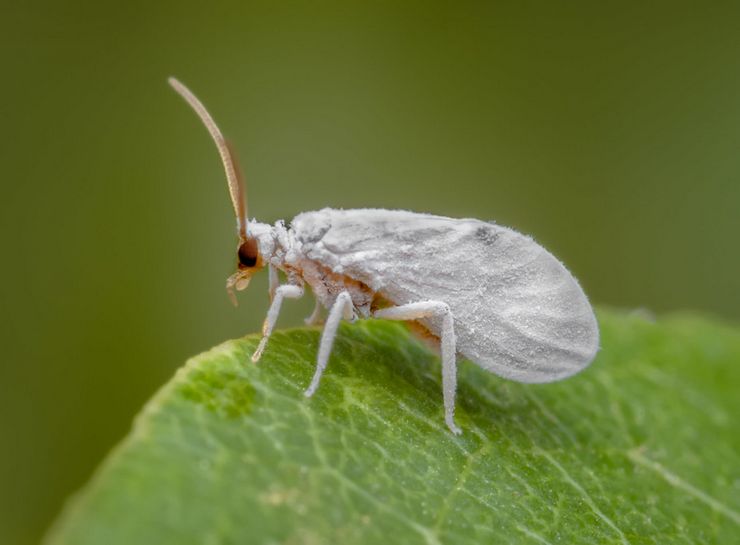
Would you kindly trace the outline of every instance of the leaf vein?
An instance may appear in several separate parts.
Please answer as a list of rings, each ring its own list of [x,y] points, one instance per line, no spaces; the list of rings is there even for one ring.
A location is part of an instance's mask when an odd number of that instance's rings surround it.
[[[616,525],[598,506],[593,499],[588,493],[567,471],[560,463],[547,452],[538,447],[536,447],[537,452],[556,468],[561,474],[567,483],[577,491],[595,514],[618,535],[622,543],[628,545],[629,543],[624,533]]]
[[[710,507],[714,510],[724,515],[738,525],[740,525],[740,513],[687,482],[669,470],[659,463],[646,457],[642,453],[640,448],[628,451],[627,455],[630,460],[639,465],[655,472],[671,485],[682,490]]]

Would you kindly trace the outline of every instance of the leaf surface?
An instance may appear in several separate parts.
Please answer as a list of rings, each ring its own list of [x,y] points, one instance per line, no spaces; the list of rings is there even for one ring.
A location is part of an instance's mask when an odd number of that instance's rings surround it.
[[[312,376],[319,335],[317,328],[276,332],[258,366],[248,361],[259,337],[229,341],[189,361],[140,413],[131,433],[101,466],[85,489],[70,501],[47,538],[48,544],[213,544],[270,543],[302,544],[583,543],[736,543],[740,530],[740,445],[738,429],[740,369],[740,331],[697,317],[675,315],[654,323],[638,315],[601,311],[602,348],[594,364],[576,377],[554,384],[526,385],[500,379],[467,362],[460,364],[457,421],[465,433],[455,438],[443,423],[439,359],[400,324],[375,320],[342,326],[322,385],[311,400],[302,395]]]

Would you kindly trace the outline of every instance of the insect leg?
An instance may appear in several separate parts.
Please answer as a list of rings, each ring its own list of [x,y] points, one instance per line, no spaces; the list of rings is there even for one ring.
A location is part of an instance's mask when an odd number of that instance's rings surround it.
[[[331,309],[327,318],[320,342],[315,373],[309,386],[305,392],[305,397],[310,397],[314,393],[318,386],[321,377],[326,367],[339,323],[341,319],[351,320],[354,314],[352,300],[349,292],[343,291],[337,297]]]
[[[279,286],[279,282],[278,269],[274,265],[270,264],[268,270],[269,289],[269,293],[270,301],[274,300],[276,290]]]
[[[456,339],[454,331],[454,324],[453,315],[450,308],[446,303],[438,301],[425,301],[381,309],[373,313],[373,317],[397,320],[414,320],[442,316],[441,344],[443,400],[445,411],[445,420],[448,427],[454,434],[461,434],[461,429],[454,423],[455,400],[457,384],[456,369]]]
[[[256,350],[250,359],[256,363],[261,357],[273,328],[277,320],[282,302],[284,298],[289,298],[296,299],[302,297],[304,293],[304,286],[290,284],[287,284],[276,287],[275,294],[264,322],[262,332],[263,336]]]
[[[321,312],[322,306],[318,298],[315,298],[315,305],[311,315],[304,320],[305,324],[310,326],[315,325],[321,323]]]

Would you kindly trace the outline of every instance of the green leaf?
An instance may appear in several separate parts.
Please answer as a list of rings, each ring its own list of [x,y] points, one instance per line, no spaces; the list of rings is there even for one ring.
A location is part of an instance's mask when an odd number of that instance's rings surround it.
[[[369,320],[342,327],[320,390],[309,400],[302,393],[312,375],[319,330],[299,329],[275,333],[259,366],[248,361],[258,337],[230,341],[189,361],[143,410],[127,439],[113,452],[88,485],[67,507],[48,536],[48,544],[72,544],[411,543],[736,543],[740,530],[740,443],[736,420],[740,412],[740,331],[692,316],[672,316],[654,323],[641,316],[602,311],[602,350],[592,366],[574,378],[550,385],[525,385],[502,380],[467,362],[460,366],[457,421],[465,433],[455,438],[444,425],[438,359],[400,324]]]

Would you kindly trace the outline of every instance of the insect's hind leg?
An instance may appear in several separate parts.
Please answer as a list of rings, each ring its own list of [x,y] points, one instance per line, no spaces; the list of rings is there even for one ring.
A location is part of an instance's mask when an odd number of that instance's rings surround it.
[[[304,293],[304,289],[302,285],[285,284],[277,287],[274,291],[274,296],[263,325],[263,336],[257,348],[251,358],[252,361],[256,363],[261,357],[278,317],[283,299],[288,298],[296,299],[302,297]]]
[[[341,319],[351,320],[354,315],[353,304],[349,292],[343,291],[337,297],[328,315],[322,334],[320,342],[315,373],[309,386],[305,392],[306,397],[312,396],[319,384],[320,379],[327,365],[328,361],[336,334],[337,329]]]
[[[456,339],[454,331],[454,323],[452,311],[446,303],[439,301],[427,301],[407,304],[399,306],[380,309],[373,313],[373,317],[395,320],[414,320],[442,316],[441,344],[443,400],[445,411],[445,420],[448,427],[454,434],[461,434],[461,429],[454,423],[455,400],[457,384],[456,369]]]

